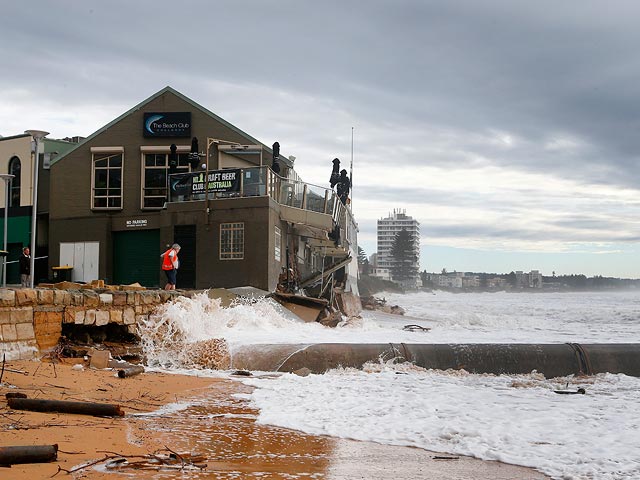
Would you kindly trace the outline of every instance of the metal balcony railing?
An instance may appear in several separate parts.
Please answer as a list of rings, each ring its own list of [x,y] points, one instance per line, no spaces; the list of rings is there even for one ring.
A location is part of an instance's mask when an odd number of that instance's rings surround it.
[[[297,180],[290,179],[279,176],[267,166],[223,170],[204,172],[194,172],[169,175],[169,202],[173,203],[206,200],[207,196],[211,200],[223,198],[232,198],[262,196],[268,195],[280,204],[311,211],[331,215],[337,222],[338,214],[344,207],[339,200],[334,190]]]
[[[332,216],[334,224],[340,226],[340,243],[344,246],[357,244],[357,225],[350,209],[341,202],[334,190],[304,182],[298,179],[285,178],[278,175],[267,166],[223,170],[204,172],[194,172],[169,175],[169,202],[175,203],[218,199],[227,198],[239,198],[261,196],[270,196],[279,204]]]

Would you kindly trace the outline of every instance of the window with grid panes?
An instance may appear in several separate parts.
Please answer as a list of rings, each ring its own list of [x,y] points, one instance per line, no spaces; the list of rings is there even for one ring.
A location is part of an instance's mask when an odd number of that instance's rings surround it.
[[[15,177],[11,180],[10,184],[9,207],[15,207],[20,206],[21,176],[21,160],[15,156],[10,159],[9,165],[8,169],[9,173]]]
[[[165,153],[148,153],[144,154],[144,166],[142,183],[143,187],[143,208],[162,208],[167,200],[168,190],[167,191],[168,181],[168,166],[169,152]],[[177,153],[178,159],[177,173],[186,173],[190,171],[190,166],[188,158],[188,153]]]
[[[122,174],[123,154],[121,153],[107,153],[93,154],[92,164],[93,168],[92,209],[122,209]]]
[[[220,225],[220,260],[244,259],[244,223],[224,223]]]

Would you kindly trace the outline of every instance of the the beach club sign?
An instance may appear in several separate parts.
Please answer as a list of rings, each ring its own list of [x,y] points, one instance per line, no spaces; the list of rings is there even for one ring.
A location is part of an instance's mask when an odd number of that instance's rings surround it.
[[[144,118],[143,131],[144,137],[191,137],[191,112],[144,112]]]
[[[240,192],[240,169],[230,169],[226,170],[209,171],[207,175],[203,172],[197,172],[171,175],[170,182],[172,193],[179,195],[191,195],[209,192],[222,192],[226,193],[233,192]],[[207,177],[205,184],[205,176]]]

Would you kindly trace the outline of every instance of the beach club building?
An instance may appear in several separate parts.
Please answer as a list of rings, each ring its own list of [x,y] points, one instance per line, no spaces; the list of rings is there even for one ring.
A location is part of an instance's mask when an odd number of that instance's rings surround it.
[[[49,267],[72,265],[71,281],[102,279],[111,284],[139,283],[149,287],[164,286],[160,255],[174,242],[181,245],[177,288],[198,288],[252,286],[271,291],[283,279],[302,281],[329,265],[336,265],[349,259],[349,248],[356,243],[355,225],[349,212],[337,199],[333,190],[300,182],[293,168],[293,160],[285,157],[170,87],[166,87],[92,134],[72,150],[51,161],[49,216]]]

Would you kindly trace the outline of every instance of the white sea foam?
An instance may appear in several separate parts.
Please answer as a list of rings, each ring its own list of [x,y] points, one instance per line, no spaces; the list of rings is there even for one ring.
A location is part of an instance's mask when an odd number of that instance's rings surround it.
[[[407,311],[406,317],[367,311],[363,312],[361,321],[341,324],[334,329],[315,323],[307,323],[294,319],[275,301],[268,299],[238,301],[227,308],[221,307],[219,300],[211,300],[205,293],[196,295],[193,299],[181,298],[164,306],[150,321],[141,325],[146,355],[158,364],[176,366],[176,351],[184,351],[184,345],[224,337],[232,352],[237,346],[255,344],[316,343],[477,343],[613,343],[640,342],[640,291],[594,293],[478,293],[456,294],[444,292],[405,294],[382,294],[390,304],[398,304]],[[407,324],[417,324],[431,329],[427,332],[402,330]]]
[[[496,343],[505,342],[528,343],[617,343],[640,342],[640,291],[590,292],[512,293],[508,292],[488,293],[453,293],[437,291],[433,293],[424,292],[405,294],[384,293],[380,294],[390,304],[398,304],[406,310],[407,316],[419,318],[421,324],[431,327],[428,341],[436,343]]]
[[[640,378],[603,374],[584,379],[547,380],[538,375],[500,376],[428,371],[409,365],[374,364],[362,371],[336,370],[323,375],[266,377],[241,379],[256,388],[248,397],[260,410],[259,421],[307,432],[398,445],[409,445],[442,452],[462,454],[534,467],[558,479],[640,479]],[[431,293],[383,294],[389,303],[401,305],[408,313],[404,317],[364,311],[362,322],[333,329],[292,320],[273,301],[244,302],[225,309],[204,295],[170,304],[150,333],[171,332],[182,340],[182,348],[191,343],[224,336],[231,347],[261,343],[319,343],[323,342],[372,343],[402,342],[409,343],[558,343],[569,342],[602,343],[640,342],[640,292],[455,294],[442,292]],[[557,395],[552,390],[565,387],[567,381],[570,389],[586,388],[586,395]],[[405,324],[418,324],[432,328],[428,333],[402,331]]]
[[[251,398],[260,411],[258,422],[300,430],[311,434],[326,435],[397,445],[418,447],[440,452],[469,455],[479,458],[533,467],[555,478],[570,479],[615,479],[640,478],[640,380],[622,375],[603,374],[583,380],[570,378],[547,381],[540,375],[478,375],[421,370],[415,367],[384,365],[367,371],[335,370],[323,375],[298,376],[290,374],[270,379],[246,379],[244,383],[257,387]],[[570,389],[586,388],[586,395],[557,395],[553,389],[566,388],[567,381]]]

